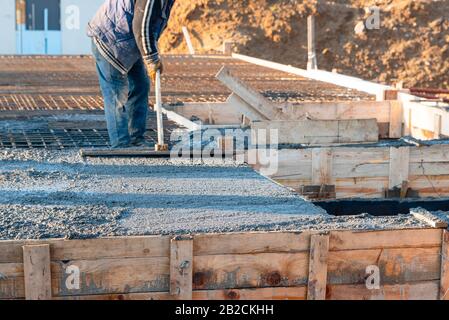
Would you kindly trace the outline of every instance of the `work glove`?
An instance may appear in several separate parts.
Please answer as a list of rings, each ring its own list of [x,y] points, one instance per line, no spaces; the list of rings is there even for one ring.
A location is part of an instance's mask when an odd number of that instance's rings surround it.
[[[149,61],[145,62],[148,74],[153,84],[155,83],[156,79],[156,75],[157,71],[160,71],[161,75],[163,72],[163,64],[161,60],[159,59],[155,61]]]

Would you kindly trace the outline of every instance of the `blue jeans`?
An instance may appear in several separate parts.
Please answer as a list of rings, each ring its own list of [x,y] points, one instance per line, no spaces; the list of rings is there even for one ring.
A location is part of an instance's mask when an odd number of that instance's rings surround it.
[[[124,75],[107,61],[98,50],[93,42],[92,49],[96,62],[96,67],[104,102],[105,113],[110,142],[112,148],[119,148],[138,143],[144,140],[144,135],[146,131],[146,125],[148,109],[148,99],[150,83],[142,58],[135,64],[128,73]]]

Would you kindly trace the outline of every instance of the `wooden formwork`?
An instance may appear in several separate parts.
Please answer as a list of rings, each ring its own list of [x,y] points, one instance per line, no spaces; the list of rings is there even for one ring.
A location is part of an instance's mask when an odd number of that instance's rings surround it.
[[[277,154],[278,168],[277,172],[268,176],[277,182],[301,192],[315,188],[319,190],[321,186],[327,186],[334,191],[326,198],[354,198],[425,197],[449,197],[449,144],[438,144],[429,146],[414,146],[392,147],[387,146],[355,147],[338,147],[291,149],[280,149]]]
[[[433,228],[375,231],[283,232],[220,234],[209,234],[172,238],[168,236],[133,237],[86,240],[0,241],[0,299],[72,299],[76,300],[172,299],[216,300],[251,299],[432,299],[446,298],[449,289],[448,230]],[[373,287],[370,278],[372,272],[378,272],[379,288]]]

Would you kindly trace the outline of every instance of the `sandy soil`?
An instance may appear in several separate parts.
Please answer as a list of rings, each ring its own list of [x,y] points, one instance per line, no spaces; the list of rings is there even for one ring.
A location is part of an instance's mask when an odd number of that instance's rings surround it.
[[[237,52],[290,64],[305,68],[307,59],[306,40],[306,16],[312,13],[317,16],[318,54],[318,64],[321,69],[332,70],[390,84],[402,81],[406,87],[416,86],[449,87],[449,4],[447,0],[430,1],[426,0],[352,0],[322,1],[314,0],[302,1],[280,0],[192,0],[177,2],[167,31],[164,35],[160,45],[163,52],[186,53],[187,49],[181,30],[181,26],[186,26],[191,30],[194,46],[201,53],[219,51],[224,40],[234,40]],[[374,29],[356,32],[355,28],[361,21],[365,21],[370,14],[365,12],[365,8],[376,4],[380,8],[381,26],[379,30]]]

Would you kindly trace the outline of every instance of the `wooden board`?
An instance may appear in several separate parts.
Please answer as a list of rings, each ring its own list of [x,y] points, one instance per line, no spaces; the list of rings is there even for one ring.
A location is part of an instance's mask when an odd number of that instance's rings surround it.
[[[329,250],[333,251],[342,250],[384,249],[387,248],[420,248],[437,247],[441,245],[442,229],[406,229],[404,230],[364,231],[366,232],[354,231],[332,231],[330,235],[330,241]]]
[[[27,245],[50,244],[51,261],[89,260],[116,258],[138,258],[161,257],[168,257],[170,250],[170,237],[166,236],[146,236],[144,237],[120,237],[96,239],[75,240],[53,239],[55,240],[17,241],[0,241],[0,263],[10,263],[14,262],[19,263],[23,262],[22,246]]]
[[[169,256],[158,258],[141,258],[119,259],[76,260],[65,262],[53,262],[51,267],[52,271],[52,282],[53,294],[57,296],[96,295],[114,293],[122,293],[126,292],[131,293],[169,291],[170,275],[170,267]],[[79,270],[79,289],[69,286],[67,282],[69,275],[69,267],[77,267]]]
[[[50,300],[52,297],[51,278],[50,261],[50,247],[46,244],[38,245],[24,246],[23,249],[24,274],[25,296],[26,300]]]
[[[312,235],[311,240],[309,268],[308,287],[307,300],[325,300],[326,298],[327,272],[328,274],[328,258],[329,238],[329,234],[319,234],[315,235]]]
[[[449,300],[449,230],[444,230],[442,237],[441,260],[441,266],[440,287],[439,300]]]
[[[170,293],[175,299],[184,300],[192,300],[192,281],[193,259],[193,239],[189,237],[188,238],[178,239],[172,239],[171,243],[170,262]]]
[[[267,130],[267,142],[276,143],[276,141],[270,142],[270,130],[276,130],[278,134],[278,144],[305,144],[309,145],[322,144],[347,143],[374,142],[378,142],[379,130],[375,119],[364,119],[362,120],[298,120],[292,121],[288,120],[282,121],[265,121],[255,122],[250,126],[254,130]]]
[[[308,252],[310,245],[310,240],[311,232],[305,231],[303,232],[258,232],[236,233],[212,234],[202,234],[194,236],[194,255],[198,256],[234,254],[278,253],[289,253]]]
[[[390,158],[389,181],[389,189],[401,187],[402,184],[409,181],[410,163],[410,147],[402,147],[398,148],[392,147],[390,149]]]
[[[440,259],[441,247],[433,247],[429,248],[401,248],[361,250],[330,251],[328,257],[328,284],[365,284],[368,275],[366,269],[369,266],[375,266],[379,268],[381,284],[409,283],[417,281],[438,280],[440,276]]]
[[[308,272],[309,253],[262,253],[258,254],[222,255],[194,256],[194,272],[193,281],[195,290],[232,289],[281,286],[285,287],[303,285],[307,284]]]
[[[265,288],[241,289],[219,290],[207,290],[193,291],[192,298],[194,300],[305,300],[306,296],[306,286],[299,286],[297,287],[287,287]],[[173,297],[167,292],[155,292],[153,293],[113,294],[103,295],[88,295],[82,296],[60,297],[54,298],[57,300],[171,300]]]
[[[427,281],[425,282],[409,283],[405,284],[385,285],[378,290],[368,290],[365,285],[332,285],[328,286],[328,299],[331,300],[436,300],[438,297],[438,293],[439,281]]]
[[[283,114],[280,110],[261,94],[257,91],[251,88],[241,80],[233,76],[230,71],[227,67],[223,67],[218,73],[215,77],[219,80],[234,93],[238,96],[250,106],[257,112],[261,114],[265,118],[270,120],[279,119],[287,119],[287,116]]]

